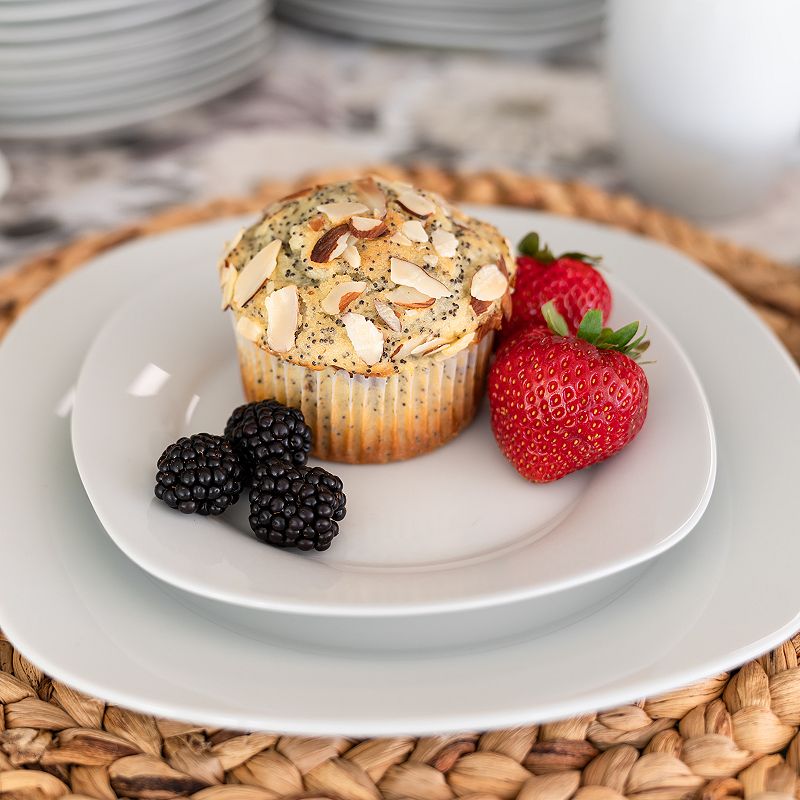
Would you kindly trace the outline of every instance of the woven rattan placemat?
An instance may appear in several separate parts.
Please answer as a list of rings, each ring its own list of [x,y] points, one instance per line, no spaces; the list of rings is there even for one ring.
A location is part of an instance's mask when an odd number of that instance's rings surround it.
[[[87,697],[42,674],[0,635],[0,797],[40,800],[65,796],[107,799],[128,797],[157,800],[188,796],[200,800],[268,800],[298,796],[339,800],[448,800],[452,798],[545,800],[617,800],[623,796],[645,800],[739,797],[773,800],[800,798],[800,635],[738,670],[636,704],[549,724],[485,733],[470,732],[449,736],[365,740],[305,738],[204,728],[138,714]],[[610,195],[590,186],[502,173],[457,175],[430,168],[379,167],[375,171],[437,190],[455,200],[515,205],[589,219],[634,231],[674,246],[711,268],[739,291],[778,334],[795,357],[800,360],[800,274],[760,254],[720,240],[682,220],[643,206],[630,197]],[[141,236],[217,217],[255,211],[269,201],[298,188],[299,184],[270,182],[248,199],[222,199],[202,206],[176,208],[120,230],[88,236],[34,260],[0,278],[0,335],[42,289],[98,253]],[[320,182],[342,174],[325,173],[302,182]]]

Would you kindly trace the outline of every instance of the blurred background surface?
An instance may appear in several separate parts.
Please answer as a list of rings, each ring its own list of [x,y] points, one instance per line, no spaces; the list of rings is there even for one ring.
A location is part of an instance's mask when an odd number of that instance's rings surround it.
[[[669,163],[666,144],[646,142],[635,127],[619,125],[622,111],[645,108],[648,93],[677,107],[700,83],[660,85],[664,75],[676,75],[669,58],[685,58],[691,41],[652,58],[629,44],[654,41],[636,22],[627,0],[481,0],[278,0],[277,9],[263,0],[0,0],[0,148],[9,166],[0,165],[0,261],[0,268],[89,230],[109,229],[172,205],[245,192],[269,177],[289,178],[313,169],[389,161],[422,162],[470,170],[506,169],[585,181],[658,200],[659,196],[623,155],[638,152],[638,166],[662,165],[661,174],[676,176],[671,166],[687,149],[695,154],[699,147],[684,128],[673,136]],[[800,113],[797,67],[787,50],[785,81],[769,81],[776,106],[792,105],[780,130],[757,139],[758,147],[783,147],[762,197],[742,187],[733,210],[709,214],[706,227],[793,263],[800,263],[800,168],[793,166]],[[713,25],[720,0],[676,0],[666,5],[679,32],[706,7],[706,26]],[[614,52],[634,60],[604,69],[604,33],[610,24]],[[694,178],[707,187],[714,176],[701,174],[706,157],[677,180],[682,189]],[[777,18],[764,23],[761,45],[782,58],[774,33]],[[721,149],[723,164],[744,164],[751,151]],[[673,193],[664,195],[663,205],[687,204]],[[784,0],[770,0],[781,14],[793,10]],[[720,147],[703,129],[703,147]],[[701,37],[697,42],[709,64],[713,58]],[[742,130],[753,128],[742,110]],[[724,80],[711,87],[722,96]],[[736,0],[743,11],[753,0]],[[678,209],[697,216],[697,208]]]

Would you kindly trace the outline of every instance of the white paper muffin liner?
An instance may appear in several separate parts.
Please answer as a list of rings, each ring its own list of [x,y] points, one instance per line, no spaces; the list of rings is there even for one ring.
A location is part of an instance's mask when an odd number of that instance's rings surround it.
[[[489,333],[479,342],[442,361],[427,359],[420,366],[411,366],[390,377],[367,377],[338,369],[315,370],[290,363],[265,351],[237,333],[236,339],[245,396],[249,402],[270,399],[301,409],[314,434],[313,454],[320,459],[352,463],[378,463],[405,459],[433,450],[450,440],[472,421],[482,399],[494,333]]]

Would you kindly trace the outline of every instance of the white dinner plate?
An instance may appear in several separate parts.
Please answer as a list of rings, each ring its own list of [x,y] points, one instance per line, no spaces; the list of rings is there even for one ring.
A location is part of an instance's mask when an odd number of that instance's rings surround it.
[[[137,28],[110,33],[100,36],[37,42],[5,43],[0,50],[0,67],[8,66],[17,68],[24,64],[35,64],[62,59],[90,57],[95,55],[137,51],[144,47],[183,39],[225,24],[231,19],[259,12],[264,8],[263,0],[236,0],[235,3],[215,3],[198,8],[195,12],[178,18],[169,18],[144,30]]]
[[[11,125],[20,121],[45,121],[51,118],[78,118],[83,115],[114,110],[124,111],[136,106],[154,105],[165,100],[191,94],[208,85],[239,74],[264,60],[269,33],[263,32],[257,41],[246,46],[241,42],[235,42],[228,54],[217,54],[193,70],[180,70],[156,80],[134,82],[117,88],[107,87],[92,93],[71,94],[63,97],[15,99],[10,101],[0,97],[0,109],[3,119],[1,125]]]
[[[0,88],[14,88],[29,86],[49,85],[94,77],[99,73],[112,76],[134,72],[143,67],[152,68],[201,57],[204,52],[212,51],[249,31],[257,30],[262,24],[261,15],[255,12],[234,17],[207,30],[202,30],[193,35],[180,35],[169,41],[148,42],[135,49],[96,55],[74,55],[70,58],[53,60],[41,59],[35,62],[12,65],[4,64],[0,73]]]
[[[145,3],[95,14],[25,22],[14,22],[2,19],[2,10],[0,6],[0,43],[18,45],[75,39],[79,40],[116,34],[124,31],[137,32],[146,41],[148,27],[157,27],[164,23],[179,24],[204,7],[219,4],[220,0],[162,0],[158,3]],[[227,0],[233,5],[247,0]]]
[[[255,53],[252,62],[228,76],[212,80],[192,90],[138,104],[72,115],[13,120],[0,119],[0,136],[8,138],[24,138],[29,139],[78,136],[103,131],[119,129],[150,119],[155,119],[224,95],[254,80],[263,73],[263,53]]]
[[[459,9],[456,13],[450,8],[438,8],[434,6],[410,9],[404,5],[388,6],[377,6],[371,3],[349,3],[331,4],[325,0],[292,0],[292,6],[310,16],[324,15],[328,17],[335,17],[358,28],[363,24],[371,24],[422,29],[431,28],[440,30],[443,37],[460,31],[502,34],[513,33],[537,33],[554,28],[565,28],[577,24],[597,22],[603,15],[603,8],[595,2],[574,3],[567,7],[549,8],[537,7],[514,11],[499,12],[492,10],[472,11],[468,9]]]
[[[658,319],[614,281],[615,320],[621,324],[638,318],[647,325],[651,342],[646,369],[650,391],[648,417],[638,438],[615,458],[550,484],[536,485],[521,479],[499,451],[490,429],[487,410],[453,442],[422,457],[386,465],[325,465],[343,479],[349,511],[329,551],[303,555],[263,545],[249,532],[246,497],[232,513],[216,518],[180,515],[153,497],[154,465],[167,443],[197,431],[222,432],[232,409],[244,402],[230,316],[220,311],[215,249],[203,259],[173,265],[162,279],[150,282],[101,329],[80,374],[71,435],[78,468],[97,515],[117,545],[136,563],[165,582],[206,597],[255,608],[319,615],[377,616],[438,613],[507,604],[571,588],[642,563],[676,544],[698,522],[711,496],[716,462],[712,422],[700,383],[681,349]],[[625,495],[625,504],[608,502]]]
[[[629,264],[622,278],[673,330],[703,379],[715,422],[719,456],[717,483],[708,509],[693,534],[658,559],[628,592],[586,619],[549,634],[467,652],[380,656],[262,643],[214,625],[169,598],[110,542],[83,494],[69,442],[69,414],[77,374],[87,347],[110,311],[145,282],[193,258],[202,262],[236,222],[206,224],[121,246],[56,284],[25,313],[0,346],[0,435],[5,447],[0,469],[3,502],[2,548],[6,567],[0,587],[0,624],[22,652],[55,677],[118,704],[176,718],[227,727],[360,736],[501,727],[580,713],[663,691],[740,663],[774,646],[800,628],[800,584],[795,578],[800,549],[796,454],[800,445],[800,377],[789,356],[738,296],[688,259],[660,245],[596,225],[517,210],[483,208],[478,212],[514,237],[537,228],[555,248],[604,253],[611,265]]]
[[[446,47],[485,50],[522,50],[527,51],[558,47],[596,37],[602,31],[602,16],[598,15],[594,20],[572,25],[556,26],[528,32],[514,32],[498,33],[492,30],[456,30],[447,28],[419,27],[412,25],[388,24],[367,18],[356,21],[319,9],[310,14],[306,7],[284,6],[281,13],[285,18],[315,29],[378,41],[414,46]]]
[[[183,92],[185,87],[214,80],[240,68],[242,63],[257,60],[264,54],[269,38],[268,29],[264,26],[251,24],[249,29],[237,36],[193,56],[152,62],[125,71],[111,72],[102,71],[91,77],[84,76],[77,79],[51,80],[34,84],[4,86],[0,82],[0,109],[10,109],[9,117],[26,117],[41,113],[45,115],[81,113],[82,109],[88,109],[127,106],[132,102],[148,101],[157,94]]]

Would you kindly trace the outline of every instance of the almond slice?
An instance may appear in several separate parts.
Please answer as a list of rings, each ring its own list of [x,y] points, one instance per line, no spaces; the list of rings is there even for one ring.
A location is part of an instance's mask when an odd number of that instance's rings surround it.
[[[222,292],[221,309],[224,311],[230,307],[232,301],[238,273],[234,267],[230,266],[223,267],[221,275],[221,288]]]
[[[470,304],[475,314],[479,316],[489,309],[491,305],[491,301],[479,300],[473,297],[470,299]]]
[[[408,220],[402,224],[401,229],[402,233],[413,242],[424,243],[428,242],[428,236],[422,224],[419,220]]]
[[[337,201],[318,205],[316,210],[326,215],[333,224],[339,224],[348,220],[353,216],[367,213],[370,209],[362,203],[346,201]]]
[[[462,336],[442,350],[437,355],[437,360],[443,360],[452,357],[470,345],[475,338],[476,334],[474,330]]]
[[[401,246],[408,247],[412,246],[412,241],[399,230],[398,230],[387,240],[393,243],[397,244]]]
[[[383,218],[386,215],[386,196],[381,188],[371,176],[359,180],[355,182],[355,189],[360,198],[370,209],[375,217]]]
[[[245,339],[254,343],[258,343],[262,338],[264,331],[263,327],[254,320],[245,316],[241,316],[236,323],[236,332]]]
[[[242,307],[253,297],[270,277],[276,268],[278,255],[282,244],[281,240],[274,239],[257,253],[238,274],[234,291],[234,302]]]
[[[509,277],[509,273],[504,258],[501,254],[498,258],[497,264],[498,268],[503,275],[508,279]]]
[[[420,356],[431,355],[446,347],[450,344],[450,340],[442,337],[435,337],[418,345],[418,346],[411,350],[410,355],[415,356]]]
[[[312,249],[310,257],[313,262],[320,263],[326,263],[342,255],[348,244],[349,228],[347,224],[342,224],[328,231],[319,238]]]
[[[266,298],[267,322],[267,343],[274,352],[287,352],[293,348],[295,343],[295,334],[299,319],[299,307],[297,287],[291,284],[275,291]]]
[[[324,228],[325,224],[325,218],[323,214],[319,214],[309,220],[307,224],[309,229],[315,232],[319,232]]]
[[[356,270],[360,268],[361,264],[361,255],[353,244],[349,244],[342,253],[342,257],[349,265],[352,269]]]
[[[438,298],[451,296],[452,292],[443,284],[431,276],[417,265],[399,258],[392,257],[390,263],[390,272],[391,280],[400,285],[414,288],[430,297]]]
[[[508,279],[498,267],[497,264],[487,264],[480,268],[473,277],[470,290],[471,295],[478,300],[485,301],[494,301],[502,297],[508,289]]]
[[[221,258],[224,260],[234,251],[241,241],[246,230],[243,226],[237,233],[231,241],[226,244]]]
[[[437,229],[432,233],[431,240],[434,248],[439,256],[446,258],[455,258],[458,245],[458,240],[455,235],[442,229]]]
[[[402,324],[397,314],[388,303],[376,298],[374,304],[377,314],[390,329],[395,332],[400,332],[402,329]]]
[[[413,215],[421,218],[425,218],[435,213],[436,207],[432,201],[420,194],[412,190],[403,190],[398,195],[397,202],[407,211]]]
[[[411,338],[397,348],[392,354],[391,358],[397,358],[402,359],[408,357],[413,350],[420,345],[428,341],[429,337],[425,333]]]
[[[360,314],[349,312],[342,315],[341,319],[344,323],[347,334],[357,354],[369,367],[380,361],[383,354],[384,338],[382,333],[373,322]]]
[[[426,295],[414,288],[405,286],[399,286],[387,292],[385,296],[386,300],[395,305],[410,309],[418,309],[430,307],[435,303],[435,298]]]
[[[379,237],[387,232],[387,226],[383,220],[370,217],[354,216],[349,220],[349,228],[353,236],[362,239],[374,239]]]
[[[345,311],[349,304],[355,300],[366,290],[367,286],[366,282],[356,281],[345,281],[336,285],[323,300],[321,304],[323,310],[328,314],[337,315]]]

